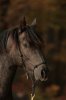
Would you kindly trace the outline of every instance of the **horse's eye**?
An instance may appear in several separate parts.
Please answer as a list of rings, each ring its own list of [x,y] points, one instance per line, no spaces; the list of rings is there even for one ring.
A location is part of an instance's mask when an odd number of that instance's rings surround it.
[[[24,47],[26,47],[26,48],[30,46],[28,45],[30,44],[24,43]]]

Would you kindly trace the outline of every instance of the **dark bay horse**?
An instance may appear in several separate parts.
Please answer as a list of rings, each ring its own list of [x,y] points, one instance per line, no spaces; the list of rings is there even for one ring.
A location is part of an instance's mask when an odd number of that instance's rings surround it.
[[[32,90],[32,96],[34,96],[35,86],[36,81],[42,81],[47,79],[47,67],[45,63],[45,60],[42,53],[40,49],[40,43],[41,43],[40,39],[34,29],[35,24],[35,20],[30,26],[26,24],[25,17],[23,21],[18,27],[17,27],[8,31],[5,31],[7,32],[1,34],[0,39],[1,37],[0,42],[0,100],[13,100],[12,95],[12,84],[14,77],[15,74],[18,66],[24,67],[26,71],[28,77],[30,77],[33,83]]]

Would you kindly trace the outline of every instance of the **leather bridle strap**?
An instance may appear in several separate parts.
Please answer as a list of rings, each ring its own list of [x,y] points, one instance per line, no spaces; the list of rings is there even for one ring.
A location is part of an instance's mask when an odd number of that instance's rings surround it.
[[[34,69],[43,64],[46,64],[43,62],[37,65],[35,65]]]
[[[19,50],[22,62],[25,69],[26,71],[26,66],[24,62],[23,55],[20,48],[20,45],[18,45]]]

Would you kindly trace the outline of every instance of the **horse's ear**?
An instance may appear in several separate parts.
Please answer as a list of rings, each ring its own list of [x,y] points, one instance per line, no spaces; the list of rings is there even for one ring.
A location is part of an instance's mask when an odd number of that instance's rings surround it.
[[[36,26],[36,18],[35,18],[32,23],[31,26]]]
[[[16,43],[12,36],[12,35],[11,33],[7,41],[7,47],[6,45],[7,51],[11,52],[10,51],[15,48],[16,48]]]
[[[23,29],[26,25],[26,20],[25,15],[20,23],[20,25]]]
[[[20,34],[22,31],[26,26],[26,20],[25,15],[21,21],[20,20],[19,30],[18,30]]]

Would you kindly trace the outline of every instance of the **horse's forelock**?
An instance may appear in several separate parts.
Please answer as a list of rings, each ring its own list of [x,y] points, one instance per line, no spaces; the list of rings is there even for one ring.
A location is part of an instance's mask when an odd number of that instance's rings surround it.
[[[31,26],[27,26],[26,29],[27,37],[26,37],[28,42],[32,44],[32,46],[36,46],[36,47],[40,45],[41,42],[39,37],[38,36],[38,35]]]

